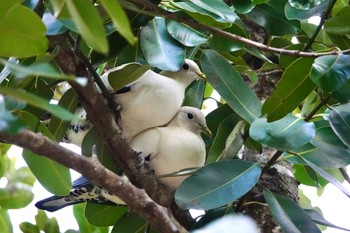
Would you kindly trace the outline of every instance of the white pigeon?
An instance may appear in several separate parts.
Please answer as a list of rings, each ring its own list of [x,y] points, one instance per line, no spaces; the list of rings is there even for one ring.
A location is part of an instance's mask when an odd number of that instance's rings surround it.
[[[117,104],[121,106],[121,125],[125,138],[128,142],[136,135],[146,129],[167,124],[175,115],[181,106],[183,101],[186,87],[193,81],[200,78],[205,80],[205,76],[194,61],[187,59],[186,58],[180,70],[175,72],[167,71],[162,71],[159,75],[150,69],[138,79],[117,91],[115,95],[115,100]],[[75,114],[79,114],[77,121],[72,122],[67,131],[64,140],[66,142],[70,142],[76,145],[81,146],[83,139],[92,125],[88,120],[84,109],[78,108]],[[109,85],[107,76],[102,79],[108,90],[112,91],[112,87]]]
[[[165,175],[177,172],[186,169],[200,167],[204,165],[206,157],[206,151],[204,142],[201,136],[201,131],[211,137],[211,133],[206,124],[205,118],[203,114],[199,109],[191,107],[181,107],[177,114],[166,126],[149,129],[137,135],[130,143],[131,148],[137,152],[139,152],[149,161],[150,167],[154,170],[155,175],[166,188],[170,192],[174,191],[187,176],[179,176],[163,177]]]
[[[186,87],[193,81],[200,78],[205,79],[205,77],[195,62],[186,58],[180,70],[175,72],[165,71],[158,74],[151,70],[149,70],[143,74],[140,78],[121,89],[114,97],[117,104],[121,105],[121,126],[126,140],[130,142],[134,136],[147,129],[167,124],[175,115],[180,108],[183,102]]]

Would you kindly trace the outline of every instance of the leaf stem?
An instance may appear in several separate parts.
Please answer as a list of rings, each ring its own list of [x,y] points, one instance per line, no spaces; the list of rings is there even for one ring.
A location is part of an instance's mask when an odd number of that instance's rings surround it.
[[[323,98],[319,104],[306,116],[304,120],[307,122],[311,120],[313,116],[317,113],[317,111],[325,105],[330,97],[330,95],[326,96],[328,97]]]

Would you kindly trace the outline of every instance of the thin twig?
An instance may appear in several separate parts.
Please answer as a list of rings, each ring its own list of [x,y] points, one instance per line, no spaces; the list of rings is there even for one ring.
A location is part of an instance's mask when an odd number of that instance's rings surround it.
[[[319,104],[306,116],[304,120],[307,122],[311,120],[313,116],[317,113],[317,111],[323,107],[327,102],[330,97],[330,95],[326,96],[328,97],[323,98]]]
[[[327,9],[323,14],[321,17],[320,22],[314,32],[314,33],[310,39],[308,43],[303,50],[304,51],[308,51],[311,47],[315,40],[318,34],[322,28],[326,20],[329,16],[337,0],[333,0],[330,4]]]
[[[147,1],[139,0],[131,0],[129,1],[149,9],[152,11],[152,15],[162,16],[163,18],[172,19],[185,24],[196,29],[204,30],[229,40],[241,42],[249,46],[257,48],[263,51],[265,51],[292,56],[305,57],[309,57],[313,58],[328,55],[337,55],[346,53],[350,53],[350,49],[344,50],[343,51],[335,50],[328,52],[315,53],[313,52],[305,52],[297,50],[289,50],[273,47],[251,40],[244,37],[240,36],[212,27],[205,25],[187,18],[185,18],[171,12],[169,12]],[[140,10],[135,10],[135,8],[128,8],[129,10],[136,11],[140,12]]]

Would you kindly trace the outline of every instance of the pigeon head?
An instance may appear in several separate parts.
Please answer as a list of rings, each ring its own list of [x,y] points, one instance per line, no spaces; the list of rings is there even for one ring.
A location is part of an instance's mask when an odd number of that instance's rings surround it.
[[[211,137],[211,132],[207,126],[206,124],[206,120],[204,115],[199,109],[192,107],[181,107],[177,114],[174,118],[170,124],[176,124],[188,130],[197,134],[199,134],[202,132],[208,136]]]
[[[192,60],[188,59],[185,59],[184,63],[182,65],[179,70],[174,72],[170,71],[163,71],[159,74],[178,80],[180,82],[184,83],[187,87],[192,81],[200,79],[205,80],[206,80],[206,78],[204,74],[200,69],[198,65]]]

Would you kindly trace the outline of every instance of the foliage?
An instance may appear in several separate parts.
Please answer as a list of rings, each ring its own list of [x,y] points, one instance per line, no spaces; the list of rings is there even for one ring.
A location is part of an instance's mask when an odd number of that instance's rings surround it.
[[[79,41],[77,49],[86,56],[100,74],[108,67],[115,68],[103,74],[109,78],[112,87],[116,89],[137,78],[152,66],[162,70],[178,70],[185,57],[196,60],[207,77],[207,85],[200,82],[191,85],[187,92],[185,103],[199,108],[215,89],[222,98],[216,102],[218,107],[207,116],[207,123],[213,134],[213,139],[205,138],[208,155],[207,164],[183,182],[175,194],[175,198],[180,207],[209,210],[228,205],[242,197],[258,183],[260,177],[273,162],[287,161],[294,165],[295,177],[299,182],[317,187],[332,183],[348,196],[350,194],[333,175],[336,169],[342,169],[350,164],[349,142],[350,128],[350,57],[346,54],[350,48],[349,27],[348,21],[350,8],[348,1],[322,0],[271,0],[229,1],[213,0],[179,1],[117,1],[111,0],[89,1],[51,0],[47,1],[31,0],[5,0],[0,7],[0,62],[2,71],[0,75],[0,130],[10,134],[15,134],[24,127],[34,132],[40,132],[52,140],[59,142],[73,117],[78,98],[72,90],[57,96],[60,83],[67,80],[85,86],[86,78],[61,73],[53,61],[59,48],[49,48],[49,37],[66,33],[73,41]],[[58,163],[24,149],[23,156],[31,171],[27,168],[14,169],[14,162],[7,157],[8,144],[0,143],[0,176],[8,180],[6,187],[0,189],[0,232],[13,232],[7,209],[23,208],[31,202],[34,194],[30,191],[35,177],[46,189],[55,194],[66,194],[71,187],[69,170]],[[86,208],[80,205],[73,210],[81,231],[98,232],[107,232],[106,226],[114,226],[112,232],[133,232],[147,228],[146,222],[135,214],[128,213],[125,207],[104,207],[87,204]],[[264,190],[265,199],[272,213],[285,232],[320,232],[316,224],[335,227],[314,210],[305,210],[287,197]],[[260,153],[262,146],[278,149],[273,159],[264,163],[237,160],[238,151],[244,146]],[[40,210],[36,216],[36,224],[22,223],[20,227],[23,232],[59,232],[59,226],[54,218],[50,219]],[[90,153],[92,145],[98,141],[97,150],[103,164],[116,172],[117,166],[111,162],[110,153],[98,139],[95,131],[91,131],[87,136],[82,149],[85,155]],[[277,72],[281,78],[272,93],[262,102],[253,90],[251,85]],[[249,27],[254,23],[265,31],[262,43],[253,42],[257,36]],[[40,116],[46,111],[51,112],[55,117],[48,127],[40,122]],[[319,15],[321,19],[317,27],[307,19]],[[211,211],[207,211],[203,219],[211,220]],[[260,61],[258,66],[250,64],[250,60]],[[51,99],[60,99],[59,104],[52,104]],[[225,210],[220,216],[229,213]]]

